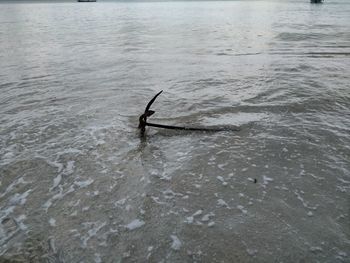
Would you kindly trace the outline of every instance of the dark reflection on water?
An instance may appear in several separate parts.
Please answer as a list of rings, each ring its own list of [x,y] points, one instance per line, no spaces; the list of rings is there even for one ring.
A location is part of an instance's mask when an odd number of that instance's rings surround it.
[[[211,2],[100,2],[87,4],[69,3],[0,3],[0,259],[79,262],[200,262],[300,261],[345,262],[349,256],[350,242],[349,215],[350,159],[349,73],[350,61],[349,2],[340,0],[312,6],[306,1],[291,2],[255,1]],[[200,133],[149,128],[146,140],[140,140],[137,128],[138,118],[147,103],[159,90],[165,90],[152,107],[156,112],[151,121],[170,125],[203,126],[241,126],[240,132]]]

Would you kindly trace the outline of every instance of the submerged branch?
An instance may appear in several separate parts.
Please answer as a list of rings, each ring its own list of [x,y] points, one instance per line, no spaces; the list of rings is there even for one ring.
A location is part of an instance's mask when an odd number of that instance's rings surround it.
[[[211,132],[230,131],[239,131],[241,130],[237,127],[217,127],[213,128],[207,127],[188,127],[176,126],[166,125],[151,123],[147,122],[146,125],[147,126],[169,129],[178,130],[198,131]]]
[[[147,122],[147,117],[149,117],[155,113],[155,111],[150,110],[151,105],[153,104],[156,99],[163,91],[164,90],[162,90],[153,97],[149,102],[146,107],[144,112],[139,118],[139,124],[138,128],[140,129],[140,136],[143,137],[145,136],[145,132],[146,126],[154,127],[159,128],[176,130],[197,131],[210,132],[231,131],[240,131],[239,127],[221,127],[217,128],[203,127],[191,127],[177,126],[167,125],[152,123]]]

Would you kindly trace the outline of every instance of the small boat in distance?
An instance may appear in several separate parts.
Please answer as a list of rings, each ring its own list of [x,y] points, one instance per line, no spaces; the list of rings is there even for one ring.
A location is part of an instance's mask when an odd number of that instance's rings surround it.
[[[77,2],[95,2],[98,0],[77,0]]]
[[[322,0],[310,0],[311,3],[321,3],[324,1]]]

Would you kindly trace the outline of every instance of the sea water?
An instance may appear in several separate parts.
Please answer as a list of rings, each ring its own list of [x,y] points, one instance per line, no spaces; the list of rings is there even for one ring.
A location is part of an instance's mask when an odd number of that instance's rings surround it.
[[[107,2],[88,3],[66,2],[0,2],[0,261],[5,259],[42,262],[349,262],[350,252],[350,137],[350,2],[346,0],[327,1],[319,6],[306,1]],[[139,138],[138,118],[151,98],[160,90],[164,90],[151,107],[156,112],[149,120],[156,123],[192,127],[240,126],[240,132],[229,130],[215,133],[175,131],[153,128],[147,128],[145,139]]]

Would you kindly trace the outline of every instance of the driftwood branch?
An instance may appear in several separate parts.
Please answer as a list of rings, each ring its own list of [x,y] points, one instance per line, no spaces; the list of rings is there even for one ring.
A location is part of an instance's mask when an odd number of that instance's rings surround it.
[[[229,130],[232,131],[237,131],[241,130],[237,127],[233,128],[233,127],[228,128],[222,127],[224,128],[217,128],[197,127],[191,127],[175,126],[167,125],[152,123],[147,122],[147,117],[149,117],[155,113],[155,111],[150,110],[151,105],[153,104],[156,99],[163,91],[164,90],[162,90],[153,97],[149,102],[146,107],[144,112],[139,118],[139,124],[138,128],[140,129],[140,136],[144,138],[146,127],[147,126],[168,129],[177,130],[198,131],[214,132],[225,131]]]
[[[140,129],[140,135],[143,136],[144,136],[145,132],[145,130],[147,123],[147,118],[155,113],[155,111],[153,111],[149,110],[151,106],[159,95],[164,91],[162,90],[154,96],[149,102],[146,107],[144,112],[139,118],[139,124],[138,128]]]

